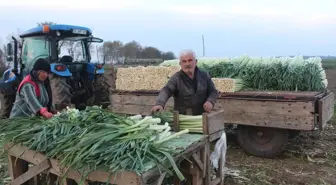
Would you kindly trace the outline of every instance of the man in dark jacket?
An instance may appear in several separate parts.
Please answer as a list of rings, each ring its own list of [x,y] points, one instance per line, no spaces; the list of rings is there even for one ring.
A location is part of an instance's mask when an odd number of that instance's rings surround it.
[[[156,101],[156,105],[152,108],[152,112],[162,111],[166,103],[171,96],[175,97],[174,98],[174,110],[178,111],[182,114],[187,114],[187,109],[191,109],[193,115],[199,115],[206,111],[206,112],[210,112],[214,106],[217,99],[218,94],[209,74],[197,68],[197,61],[195,57],[195,53],[192,51],[183,51],[180,55],[180,62],[181,70],[173,75],[165,86],[161,90],[158,96]]]

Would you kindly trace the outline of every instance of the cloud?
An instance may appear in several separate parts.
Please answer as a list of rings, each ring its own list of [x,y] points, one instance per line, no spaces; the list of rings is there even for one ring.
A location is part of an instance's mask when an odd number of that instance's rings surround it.
[[[319,25],[336,24],[336,14],[334,10],[336,7],[335,1],[330,1],[326,0],[319,2],[306,0],[306,2],[302,2],[302,0],[297,0],[292,2],[287,0],[277,1],[273,1],[270,3],[264,0],[244,1],[240,0],[235,3],[225,3],[225,2],[213,4],[200,4],[178,5],[168,7],[169,10],[176,13],[188,15],[192,17],[192,19],[209,20],[221,20],[225,19],[238,20],[245,20],[255,22],[274,22],[296,24],[296,26],[302,26]],[[303,5],[299,3],[305,3]]]
[[[336,4],[334,0],[325,0],[321,1],[313,0],[283,0],[279,1],[259,0],[218,0],[206,1],[196,0],[192,1],[188,0],[181,1],[173,0],[162,0],[158,1],[150,0],[97,0],[93,1],[71,0],[45,1],[47,0],[17,0],[11,1],[1,0],[0,7],[10,7],[12,11],[20,9],[39,11],[43,10],[71,12],[76,16],[76,12],[84,11],[93,16],[98,13],[106,12],[106,14],[127,13],[131,17],[132,14],[140,15],[133,19],[143,19],[148,17],[148,14],[155,15],[155,19],[159,20],[160,16],[170,15],[174,21],[178,18],[182,21],[190,21],[190,24],[196,24],[195,22],[200,22],[205,24],[218,23],[226,24],[237,21],[246,21],[264,23],[274,22],[291,24],[295,26],[323,25],[332,24],[336,24],[336,14],[334,10],[336,9]]]

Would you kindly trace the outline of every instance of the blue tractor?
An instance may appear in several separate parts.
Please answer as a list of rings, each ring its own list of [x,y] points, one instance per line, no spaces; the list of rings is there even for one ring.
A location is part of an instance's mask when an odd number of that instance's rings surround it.
[[[50,82],[53,96],[52,100],[58,110],[62,109],[73,104],[79,109],[89,105],[97,105],[105,107],[109,104],[109,90],[110,88],[104,75],[105,56],[102,63],[91,61],[92,43],[101,43],[104,41],[93,36],[90,28],[68,25],[52,24],[54,25],[44,25],[33,28],[20,35],[21,43],[14,37],[12,37],[13,41],[7,44],[7,61],[11,62],[12,66],[4,72],[3,76],[0,83],[0,116],[4,118],[8,117],[14,102],[17,88],[22,79],[29,73],[37,59],[42,58],[48,59],[50,62],[52,73],[50,77]]]

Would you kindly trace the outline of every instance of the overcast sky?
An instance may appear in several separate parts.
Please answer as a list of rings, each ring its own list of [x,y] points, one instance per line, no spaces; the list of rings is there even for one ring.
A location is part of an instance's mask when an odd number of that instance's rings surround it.
[[[293,55],[299,54],[310,55],[336,55],[336,0],[207,0],[110,0],[59,0],[55,1],[37,0],[0,0],[0,35],[2,42],[6,41],[6,37],[12,33],[17,33],[18,28],[22,31],[35,27],[37,22],[46,21],[51,21],[64,24],[71,24],[89,27],[94,31],[94,35],[105,40],[120,40],[124,42],[135,40],[146,46],[154,46],[164,51],[170,50],[177,54],[182,49],[194,49],[198,56],[202,56],[202,33],[205,38],[205,56],[210,57],[235,56],[246,54],[253,56]]]

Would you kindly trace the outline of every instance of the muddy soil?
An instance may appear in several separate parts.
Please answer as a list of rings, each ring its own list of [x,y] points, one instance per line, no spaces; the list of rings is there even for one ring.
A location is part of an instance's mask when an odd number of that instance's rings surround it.
[[[225,179],[225,185],[239,185],[243,184],[254,185],[307,185],[328,184],[332,185],[336,184],[336,121],[329,123],[324,132],[302,133],[296,138],[290,140],[283,154],[277,158],[273,159],[264,159],[248,155],[241,149],[235,140],[234,135],[228,135],[228,149],[226,165],[230,170]]]

